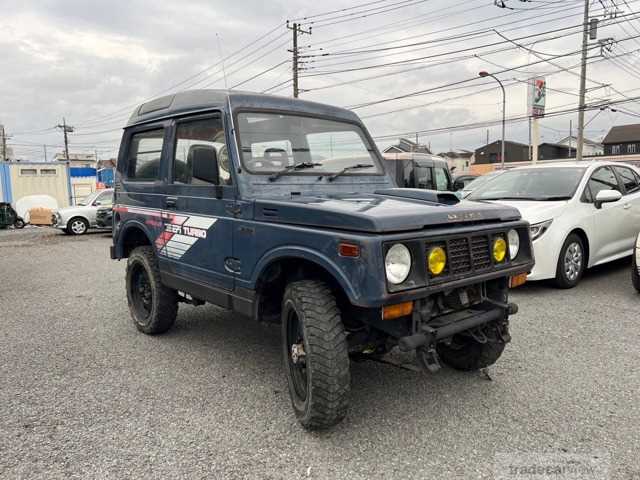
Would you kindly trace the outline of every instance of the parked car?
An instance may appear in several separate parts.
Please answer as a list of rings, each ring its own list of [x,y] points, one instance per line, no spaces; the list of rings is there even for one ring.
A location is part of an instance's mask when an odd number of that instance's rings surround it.
[[[67,234],[76,235],[80,235],[84,234],[91,228],[97,228],[96,217],[97,212],[100,207],[111,206],[113,202],[113,189],[107,189],[94,192],[79,202],[76,206],[72,206],[56,210],[53,215],[53,226],[62,230]]]
[[[453,180],[447,163],[443,158],[433,155],[421,153],[406,152],[402,153],[383,153],[383,164],[385,169],[399,187],[424,189],[442,191],[453,191]]]
[[[487,183],[497,177],[506,170],[494,170],[496,171],[489,172],[481,176],[479,176],[465,185],[463,189],[459,191],[461,194],[461,198],[465,198],[469,196],[473,191],[482,187]]]
[[[632,259],[632,283],[635,289],[640,293],[640,272],[639,268],[640,264],[640,232],[636,239]]]
[[[530,224],[536,263],[527,280],[553,279],[557,287],[571,288],[578,284],[586,268],[612,261],[632,254],[637,232],[640,231],[640,171],[632,166],[618,162],[595,162],[576,162],[530,167],[522,167],[507,171],[473,192],[466,199],[480,201],[492,201],[516,207]]]
[[[129,308],[135,328],[147,334],[165,333],[175,322],[180,301],[199,305],[207,301],[251,318],[281,322],[283,359],[293,409],[303,426],[311,429],[331,426],[341,421],[347,412],[350,386],[349,354],[377,358],[394,346],[415,352],[425,368],[436,371],[442,362],[460,370],[476,370],[496,362],[509,340],[508,317],[518,309],[508,302],[508,278],[529,271],[533,265],[528,225],[515,208],[501,205],[461,203],[454,193],[398,188],[382,167],[382,157],[358,116],[348,110],[307,101],[250,93],[198,90],[157,99],[137,107],[124,130],[116,178],[112,259],[127,259],[126,289]],[[228,145],[224,159],[216,142]]]
[[[96,223],[97,227],[102,228],[111,228],[113,221],[113,210],[112,206],[107,206],[103,207],[99,207],[96,214]]]
[[[22,229],[25,225],[25,221],[18,214],[11,204],[7,202],[0,202],[0,229],[5,229],[11,226],[17,229]]]

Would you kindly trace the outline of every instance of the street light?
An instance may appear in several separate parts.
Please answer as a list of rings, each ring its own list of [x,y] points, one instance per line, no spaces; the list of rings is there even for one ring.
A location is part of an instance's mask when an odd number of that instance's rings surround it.
[[[501,169],[504,170],[505,152],[505,129],[506,117],[505,119],[506,111],[506,93],[503,85],[501,81],[495,76],[491,74],[486,71],[480,71],[479,76],[483,78],[487,77],[491,77],[497,81],[500,86],[502,90],[503,97],[502,120],[502,130],[501,153]]]

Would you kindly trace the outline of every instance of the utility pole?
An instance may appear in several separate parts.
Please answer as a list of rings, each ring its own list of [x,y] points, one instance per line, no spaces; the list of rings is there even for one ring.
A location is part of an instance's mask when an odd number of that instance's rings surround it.
[[[589,6],[590,0],[585,0],[584,11],[582,50],[581,68],[580,79],[579,104],[578,119],[578,130],[576,150],[576,160],[580,162],[583,158],[584,130],[585,104],[586,78],[586,71],[587,51],[590,25],[589,22]]]
[[[0,132],[2,136],[2,160],[6,162],[7,160],[8,162],[7,153],[7,146],[6,142],[7,138],[5,130],[3,125],[0,125]]]
[[[47,154],[47,149],[46,144],[43,145],[44,153],[44,161],[46,162],[48,161]]]
[[[62,129],[64,135],[65,153],[65,159],[68,163],[69,161],[68,138],[68,133],[72,133],[74,131],[74,127],[66,125],[66,121],[64,117],[63,118],[63,123],[62,125],[58,124],[57,127],[58,128]]]
[[[299,59],[298,42],[298,34],[312,34],[312,27],[309,27],[308,31],[302,29],[298,23],[289,24],[289,21],[287,21],[287,28],[292,30],[293,38],[293,46],[291,50],[289,50],[293,55],[293,97],[298,98],[300,91],[298,85]]]
[[[568,155],[569,159],[571,157],[572,141],[572,121],[570,118],[569,123],[569,144]]]

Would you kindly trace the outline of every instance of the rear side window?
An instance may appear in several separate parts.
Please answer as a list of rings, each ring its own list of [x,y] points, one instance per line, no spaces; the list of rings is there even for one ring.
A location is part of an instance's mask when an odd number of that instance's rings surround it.
[[[173,167],[173,179],[174,183],[197,185],[213,185],[211,181],[194,172],[194,162],[210,162],[212,167],[217,161],[218,165],[219,184],[224,185],[231,185],[228,151],[226,146],[223,126],[221,118],[209,118],[200,120],[182,122],[177,125],[175,152]]]
[[[620,178],[625,187],[626,193],[632,193],[636,191],[640,188],[637,175],[632,169],[626,167],[616,166],[614,167]]]
[[[157,129],[133,134],[129,148],[126,176],[127,180],[142,181],[154,181],[160,179],[160,164],[164,139],[164,129]]]
[[[447,174],[443,168],[435,168],[435,178],[436,190],[441,191],[446,191],[450,190],[449,181]]]

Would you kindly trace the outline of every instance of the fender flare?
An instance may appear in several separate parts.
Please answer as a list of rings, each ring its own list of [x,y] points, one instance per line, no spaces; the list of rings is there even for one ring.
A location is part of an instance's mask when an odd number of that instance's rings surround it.
[[[154,241],[150,233],[148,227],[144,223],[137,220],[128,220],[116,234],[117,240],[115,244],[116,254],[118,258],[123,258],[124,244],[123,245],[124,239],[130,230],[135,229],[142,231],[147,238],[150,245],[154,246]]]
[[[360,296],[358,292],[354,289],[352,284],[342,270],[328,257],[314,250],[304,247],[291,245],[278,247],[267,252],[259,259],[257,263],[251,278],[251,286],[256,289],[258,279],[269,265],[279,260],[287,258],[297,258],[309,261],[326,270],[338,283],[349,299],[353,304],[357,304]]]

